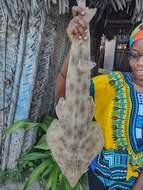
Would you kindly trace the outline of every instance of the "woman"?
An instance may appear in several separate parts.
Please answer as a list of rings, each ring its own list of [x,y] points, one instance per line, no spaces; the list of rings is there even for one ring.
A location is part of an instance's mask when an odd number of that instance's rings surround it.
[[[108,74],[95,77],[91,80],[91,94],[96,98],[96,109],[95,118],[102,128],[103,130],[105,143],[102,151],[91,163],[89,167],[89,182],[90,190],[117,189],[122,189],[143,190],[143,174],[142,170],[143,166],[143,23],[138,26],[135,29],[132,33],[129,42],[129,50],[127,54],[129,65],[132,71],[131,73],[112,72]],[[71,41],[75,38],[86,39],[86,34],[87,26],[81,16],[85,14],[85,10],[80,7],[73,7],[73,13],[74,17],[69,24],[67,30],[68,36]],[[68,64],[68,58],[67,56],[58,76],[56,84],[56,92],[57,96],[65,96],[65,87]]]

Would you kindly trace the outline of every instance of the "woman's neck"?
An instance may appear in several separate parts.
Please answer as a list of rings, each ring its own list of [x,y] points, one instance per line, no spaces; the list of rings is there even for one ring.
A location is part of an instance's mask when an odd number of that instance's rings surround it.
[[[143,81],[141,80],[136,79],[132,74],[132,78],[133,84],[137,91],[142,92],[143,92]]]

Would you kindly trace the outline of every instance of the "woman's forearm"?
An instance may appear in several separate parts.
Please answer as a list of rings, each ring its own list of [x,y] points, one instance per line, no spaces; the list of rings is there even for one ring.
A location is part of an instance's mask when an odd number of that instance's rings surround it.
[[[133,190],[143,190],[143,171],[142,171],[139,176],[136,183],[132,189]]]
[[[61,69],[57,77],[56,84],[56,88],[55,92],[57,97],[65,97],[65,91],[66,83],[66,79],[68,67],[69,58],[69,54],[68,54],[65,59]]]

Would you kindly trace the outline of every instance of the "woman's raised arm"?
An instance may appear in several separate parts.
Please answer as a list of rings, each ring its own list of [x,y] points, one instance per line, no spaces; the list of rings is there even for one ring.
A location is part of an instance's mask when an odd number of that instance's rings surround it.
[[[79,39],[84,39],[86,35],[87,25],[85,21],[81,17],[85,15],[85,10],[83,8],[76,6],[74,6],[72,10],[73,15],[74,17],[70,22],[67,28],[67,33],[70,41],[72,42],[72,40],[76,38]],[[69,54],[68,54],[65,59],[61,69],[57,77],[56,84],[56,96],[59,97],[64,97],[65,95],[66,77],[68,68]]]

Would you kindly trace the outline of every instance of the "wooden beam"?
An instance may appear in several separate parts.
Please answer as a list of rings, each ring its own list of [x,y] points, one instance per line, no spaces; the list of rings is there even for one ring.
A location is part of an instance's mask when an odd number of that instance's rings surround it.
[[[113,70],[114,60],[115,55],[116,41],[116,36],[114,39],[109,41],[107,39],[105,43],[105,48],[104,63],[104,69],[107,71],[111,71]]]

